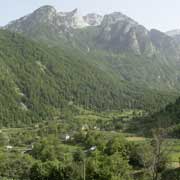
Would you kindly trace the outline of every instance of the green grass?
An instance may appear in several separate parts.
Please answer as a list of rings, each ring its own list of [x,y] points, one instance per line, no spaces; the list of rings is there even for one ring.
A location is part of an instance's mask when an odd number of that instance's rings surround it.
[[[180,139],[174,139],[176,140],[172,140],[173,145],[171,145],[173,146],[169,148],[171,148],[171,153],[170,151],[168,158],[169,156],[169,161],[171,162],[171,166],[176,168],[179,167],[180,163]]]

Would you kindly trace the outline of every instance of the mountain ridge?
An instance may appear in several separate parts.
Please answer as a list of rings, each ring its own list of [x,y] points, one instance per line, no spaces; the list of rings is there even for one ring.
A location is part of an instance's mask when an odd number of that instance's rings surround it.
[[[75,105],[84,107],[86,109],[92,109],[98,111],[107,111],[111,109],[135,108],[151,110],[153,111],[159,107],[166,105],[169,102],[174,100],[177,95],[171,95],[170,93],[157,91],[131,84],[124,81],[119,81],[118,77],[110,73],[105,71],[95,64],[90,61],[91,56],[88,57],[79,51],[66,47],[51,48],[43,44],[32,41],[21,35],[3,30],[0,30],[0,62],[1,66],[0,77],[0,117],[1,121],[0,126],[4,126],[21,127],[26,124],[30,124],[46,120],[53,120],[53,118],[59,116],[60,112],[71,102]]]
[[[102,48],[106,50],[109,49],[116,52],[121,51],[132,51],[136,54],[145,54],[148,56],[152,56],[157,53],[159,47],[154,44],[152,34],[152,30],[148,30],[143,26],[138,23],[134,20],[127,16],[119,12],[110,13],[103,16],[96,14],[89,14],[82,16],[78,14],[78,9],[68,12],[59,12],[52,6],[47,5],[39,8],[32,13],[17,20],[11,22],[3,28],[11,31],[23,33],[33,37],[34,33],[32,32],[38,33],[38,31],[49,31],[50,33],[54,33],[56,37],[52,38],[53,39],[64,39],[69,42],[69,39],[73,39],[76,34],[74,34],[75,29],[81,29],[95,27],[97,34],[94,38],[97,40],[93,42],[96,48]],[[164,36],[167,40],[166,34],[162,32],[161,33],[165,35]],[[46,33],[44,36],[49,36]],[[43,38],[45,39],[47,37],[41,37]],[[172,42],[176,44],[176,41]],[[43,34],[41,33],[40,38]]]
[[[146,87],[163,91],[164,89],[172,91],[178,91],[180,87],[179,83],[180,79],[180,75],[179,71],[180,67],[180,44],[173,38],[160,31],[153,29],[149,31],[146,28],[127,16],[119,12],[112,13],[102,16],[92,14],[85,20],[94,25],[82,26],[77,26],[78,22],[82,22],[83,16],[81,16],[80,20],[74,20],[78,15],[77,9],[70,12],[60,13],[52,7],[46,6],[38,9],[32,13],[26,18],[22,20],[17,20],[6,26],[3,28],[13,32],[21,33],[28,38],[45,43],[52,47],[64,46],[64,44],[83,52],[88,56],[91,54],[98,62],[94,62],[101,68],[103,67],[109,72],[116,72],[115,76],[119,75],[120,80],[124,79],[126,80],[130,79],[134,83],[138,83],[142,84]],[[45,18],[45,22],[40,20],[50,15],[52,18]],[[132,69],[125,72],[123,69],[127,68]],[[135,64],[133,59],[138,59]],[[129,62],[128,68],[125,61]],[[148,68],[147,60],[150,63]]]
[[[82,26],[77,25],[83,19],[82,15],[79,21],[77,9],[70,12],[59,12],[51,6],[46,6],[38,9],[32,13],[11,23],[4,27],[5,31],[10,31],[16,37],[18,32],[19,37],[24,36],[27,42],[29,40],[34,42],[35,47],[42,44],[44,45],[43,49],[46,49],[52,59],[52,63],[48,60],[49,67],[55,68],[54,64],[58,64],[60,69],[56,68],[54,73],[58,75],[60,74],[64,77],[65,72],[60,72],[62,65],[65,69],[69,63],[68,76],[73,77],[75,72],[80,69],[81,65],[74,65],[79,57],[81,63],[84,68],[91,67],[94,73],[82,71],[81,77],[79,76],[73,81],[74,85],[81,80],[83,84],[81,87],[83,91],[81,96],[80,101],[76,98],[76,104],[84,105],[88,108],[94,108],[100,110],[106,110],[115,108],[136,108],[152,110],[156,110],[165,105],[173,99],[178,96],[180,77],[180,72],[179,45],[169,36],[157,30],[147,30],[146,28],[127,16],[117,12],[106,15],[102,18],[100,15],[92,14],[86,16],[86,21],[94,25]],[[69,94],[65,93],[62,97],[66,97],[70,101],[73,93],[78,94],[80,90],[77,85],[74,92],[68,81],[66,78],[63,86],[68,89]],[[43,73],[49,69],[38,59],[35,65],[39,67]],[[62,84],[59,76],[53,77],[51,80]],[[58,61],[59,58],[58,51],[65,53],[61,56],[64,61]],[[58,85],[54,82],[54,88],[59,89]],[[25,109],[26,105],[21,103],[21,107]],[[88,85],[88,93],[85,93],[85,91]],[[81,78],[87,76],[86,80]],[[158,106],[154,106],[156,101]],[[31,49],[28,53],[32,54]],[[71,67],[74,71],[70,72]],[[92,73],[92,80],[88,79],[91,77]],[[56,62],[53,57],[57,58]],[[97,95],[96,99],[92,98]],[[103,98],[100,94],[104,94]],[[57,49],[57,52],[52,50]],[[95,101],[100,101],[94,104]],[[15,40],[18,42],[18,38]],[[22,59],[22,53],[20,59]],[[68,54],[71,54],[70,58]],[[91,95],[87,97],[87,94]],[[76,66],[77,70],[74,69]]]

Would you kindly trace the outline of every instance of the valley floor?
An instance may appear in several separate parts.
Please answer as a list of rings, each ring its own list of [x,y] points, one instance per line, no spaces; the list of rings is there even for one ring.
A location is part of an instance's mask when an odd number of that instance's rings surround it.
[[[124,145],[123,143],[127,144],[133,147],[137,147],[137,152],[133,152],[137,157],[142,158],[138,149],[141,146],[145,146],[153,140],[152,138],[148,138],[127,132],[129,122],[133,121],[134,117],[140,117],[146,115],[145,111],[135,110],[124,110],[120,112],[115,111],[111,112],[97,113],[79,108],[78,112],[65,113],[51,121],[32,125],[31,127],[17,128],[2,128],[0,131],[0,140],[1,144],[0,151],[0,177],[12,178],[21,176],[24,170],[23,167],[13,167],[21,158],[31,173],[34,163],[41,162],[43,163],[48,162],[61,162],[65,165],[68,161],[72,163],[75,154],[79,154],[77,158],[81,158],[81,153],[85,152],[89,163],[91,159],[95,157],[99,159],[102,156],[111,157],[115,153],[113,148],[121,148],[123,152]],[[175,169],[180,167],[180,139],[166,139],[167,163],[167,169]],[[130,173],[137,174],[144,171],[140,161],[136,160],[140,165],[124,163],[132,168]],[[119,137],[118,142],[114,142],[113,147],[109,144]],[[81,166],[78,159],[77,165]],[[31,163],[28,165],[26,164],[29,160]],[[2,172],[6,165],[7,169]],[[119,149],[117,153],[121,153]],[[130,157],[135,161],[134,157]],[[110,154],[112,150],[114,153]],[[20,168],[19,170],[15,168]],[[146,152],[144,152],[146,156]]]

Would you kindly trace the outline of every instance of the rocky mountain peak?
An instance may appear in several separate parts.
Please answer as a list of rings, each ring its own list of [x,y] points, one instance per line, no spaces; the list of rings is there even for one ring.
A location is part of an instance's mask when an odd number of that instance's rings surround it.
[[[75,9],[71,12],[69,12],[73,15],[71,16],[77,16],[78,14],[79,13],[77,8]]]
[[[84,38],[87,39],[93,34],[94,37],[93,41],[96,46],[102,49],[110,50],[115,52],[119,52],[130,51],[136,54],[140,55],[142,54],[151,57],[158,51],[169,54],[178,54],[179,48],[175,42],[180,42],[180,36],[176,37],[174,42],[173,38],[164,33],[154,30],[149,31],[143,26],[139,24],[134,20],[120,12],[114,12],[110,14],[103,16],[96,14],[92,13],[85,16],[81,16],[78,11],[78,9],[75,9],[69,12],[58,12],[54,7],[50,6],[43,6],[38,9],[32,13],[17,20],[5,26],[5,29],[15,32],[20,32],[29,35],[33,37],[37,34],[41,34],[41,39],[47,39],[50,33],[53,37],[53,41],[58,37],[62,38],[68,41],[70,37],[80,36],[77,34],[78,30],[74,32],[74,29],[88,28],[88,26],[95,26],[93,33],[89,35],[92,31],[90,27],[87,36],[90,36]]]
[[[104,16],[104,18],[102,24],[107,25],[111,25],[115,24],[119,22],[125,22],[125,21],[129,23],[130,24],[134,25],[138,25],[139,24],[132,19],[125,15],[120,12],[115,12]]]
[[[81,15],[79,15],[78,10],[79,9],[74,9],[73,11],[67,12],[58,12],[53,6],[45,5],[47,6],[43,6],[36,10],[32,13],[17,20],[10,23],[6,26],[5,25],[5,29],[9,29],[13,31],[20,32],[27,31],[27,29],[31,29],[40,27],[46,25],[46,27],[48,27],[57,32],[65,31],[69,31],[69,29],[83,28],[84,27],[89,26],[89,24],[85,22],[85,21]]]
[[[52,6],[48,5],[44,5],[46,6],[43,6],[39,8],[36,10],[34,11],[37,12],[41,12],[39,11],[43,12],[41,11],[48,12],[52,12],[57,10]]]
[[[100,27],[100,33],[98,37],[98,43],[104,46],[103,47],[103,48],[110,49],[112,49],[118,52],[120,51],[124,51],[129,50],[139,55],[142,54],[147,54],[147,56],[152,56],[154,53],[154,48],[150,39],[149,35],[149,31],[144,27],[138,24],[137,22],[125,15],[120,12],[115,12],[104,16],[103,20]]]
[[[61,16],[68,16],[69,17],[80,16],[79,13],[78,9],[77,8],[69,12],[58,12],[58,15]]]
[[[44,25],[48,26],[52,29],[53,28],[57,31],[61,32],[62,30],[67,32],[70,29],[77,29],[86,27],[91,26],[96,26],[100,25],[103,19],[103,17],[97,14],[89,14],[83,17],[79,12],[77,8],[69,12],[58,12],[53,6],[45,5],[47,6],[43,6],[36,10],[32,13],[19,19],[12,22],[5,26],[5,29],[9,29],[13,31],[19,32],[23,32],[25,28],[27,32],[28,26],[31,30],[32,28],[36,28],[39,26]]]
[[[89,25],[83,18],[80,14],[79,15],[78,9],[74,9],[73,11],[67,12],[62,12],[58,13],[58,17],[65,26],[75,29],[79,28],[83,28],[89,26]]]
[[[46,5],[47,6],[43,6],[36,10],[31,14],[33,19],[34,16],[34,19],[38,19],[44,22],[52,21],[54,17],[55,17],[57,13],[56,9],[52,6]]]

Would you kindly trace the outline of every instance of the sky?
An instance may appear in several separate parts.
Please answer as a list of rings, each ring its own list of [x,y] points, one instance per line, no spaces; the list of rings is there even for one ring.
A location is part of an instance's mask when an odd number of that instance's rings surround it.
[[[41,6],[46,5],[51,5],[55,7],[59,11],[71,11],[77,7],[82,15],[93,12],[94,13],[105,14],[113,12],[121,12],[132,18],[149,29],[155,28],[165,32],[166,31],[174,29],[180,29],[180,0],[0,0],[0,26],[4,25],[11,21],[21,17],[32,12]]]

